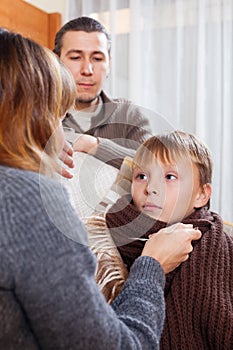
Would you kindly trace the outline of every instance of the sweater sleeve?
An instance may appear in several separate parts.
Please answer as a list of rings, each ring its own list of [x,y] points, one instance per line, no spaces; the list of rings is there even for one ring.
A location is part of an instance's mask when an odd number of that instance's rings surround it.
[[[109,125],[107,122],[100,130],[96,130],[97,132],[99,143],[95,157],[119,169],[123,160],[127,156],[133,158],[137,149],[144,141],[150,137],[152,133],[150,128],[149,121],[138,107],[128,103],[121,103],[109,120]]]
[[[20,350],[29,348],[56,349],[102,349],[157,349],[164,318],[164,299],[163,295],[164,275],[161,267],[155,260],[149,257],[141,257],[136,261],[122,292],[111,307],[106,303],[94,280],[94,274],[96,266],[95,260],[86,243],[86,233],[84,228],[69,202],[66,193],[54,184],[49,184],[42,179],[39,190],[36,182],[29,178],[25,179],[17,177],[17,181],[10,186],[11,190],[5,198],[3,214],[4,220],[8,225],[4,230],[0,251],[3,270],[1,274],[0,283],[1,292],[3,296],[0,300],[0,308],[1,312],[0,321],[1,332],[0,339],[1,349],[16,348]],[[26,334],[30,334],[27,339],[32,338],[37,346],[26,347],[22,340]],[[44,202],[40,199],[45,195]]]
[[[95,155],[95,157],[116,168],[120,169],[121,165],[123,161],[126,156],[133,158],[135,154],[135,149],[131,148],[128,148],[117,143],[109,139],[105,138],[100,138],[99,136],[98,141],[99,143],[97,151]]]
[[[133,157],[137,148],[142,143],[152,135],[151,127],[145,111],[127,100],[123,99],[116,99],[114,100],[108,100],[104,109],[104,113],[96,123],[92,125],[91,129],[86,132],[87,134],[97,137],[99,144],[97,150],[94,156],[98,159],[119,169],[125,156]],[[77,122],[72,115],[68,113],[66,117],[63,121],[63,126],[73,127],[78,134],[83,132]]]

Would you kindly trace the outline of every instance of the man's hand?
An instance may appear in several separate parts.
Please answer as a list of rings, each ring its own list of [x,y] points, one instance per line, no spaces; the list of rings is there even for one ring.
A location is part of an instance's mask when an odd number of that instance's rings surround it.
[[[74,141],[73,145],[74,151],[77,151],[87,153],[93,155],[95,154],[98,146],[98,140],[96,137],[86,134],[82,134]]]
[[[198,229],[193,229],[193,225],[187,224],[178,223],[166,228],[162,229],[158,232],[152,235],[146,243],[143,250],[141,255],[150,256],[156,259],[161,265],[165,273],[165,274],[173,270],[189,258],[189,253],[191,253],[193,249],[192,244],[191,245],[192,240],[197,240],[201,238],[201,233]]]
[[[63,148],[59,155],[59,159],[68,167],[70,168],[74,168],[73,155],[73,149],[71,145],[66,141],[65,140]],[[60,170],[60,174],[64,177],[69,179],[73,177],[73,176],[65,167],[61,167]]]

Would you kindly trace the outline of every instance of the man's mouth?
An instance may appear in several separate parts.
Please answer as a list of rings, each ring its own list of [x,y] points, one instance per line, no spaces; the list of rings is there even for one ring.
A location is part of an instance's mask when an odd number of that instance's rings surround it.
[[[89,88],[93,86],[95,84],[91,83],[86,83],[82,82],[84,83],[77,83],[78,86],[85,88]]]

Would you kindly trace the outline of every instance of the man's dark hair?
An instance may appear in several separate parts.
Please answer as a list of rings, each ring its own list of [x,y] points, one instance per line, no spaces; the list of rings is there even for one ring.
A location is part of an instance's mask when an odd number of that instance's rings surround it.
[[[84,17],[79,17],[72,20],[68,22],[63,26],[61,28],[57,33],[55,38],[55,42],[54,53],[60,56],[62,44],[62,39],[65,33],[69,31],[83,31],[89,33],[94,32],[98,32],[103,33],[105,34],[108,41],[108,51],[110,56],[111,46],[111,39],[110,35],[102,24],[96,20],[92,18],[82,16]]]

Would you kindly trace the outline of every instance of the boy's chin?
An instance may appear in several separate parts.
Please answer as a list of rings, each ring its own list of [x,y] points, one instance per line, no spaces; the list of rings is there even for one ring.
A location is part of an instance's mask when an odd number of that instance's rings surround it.
[[[156,215],[155,213],[147,211],[143,211],[144,214],[157,221],[163,222],[168,224],[169,225],[175,224],[182,221],[183,220],[183,216],[172,216],[168,217],[163,215]]]
[[[157,221],[166,222],[164,219],[162,215],[159,215],[153,212],[149,211],[147,211],[143,210],[143,213],[149,217]]]

